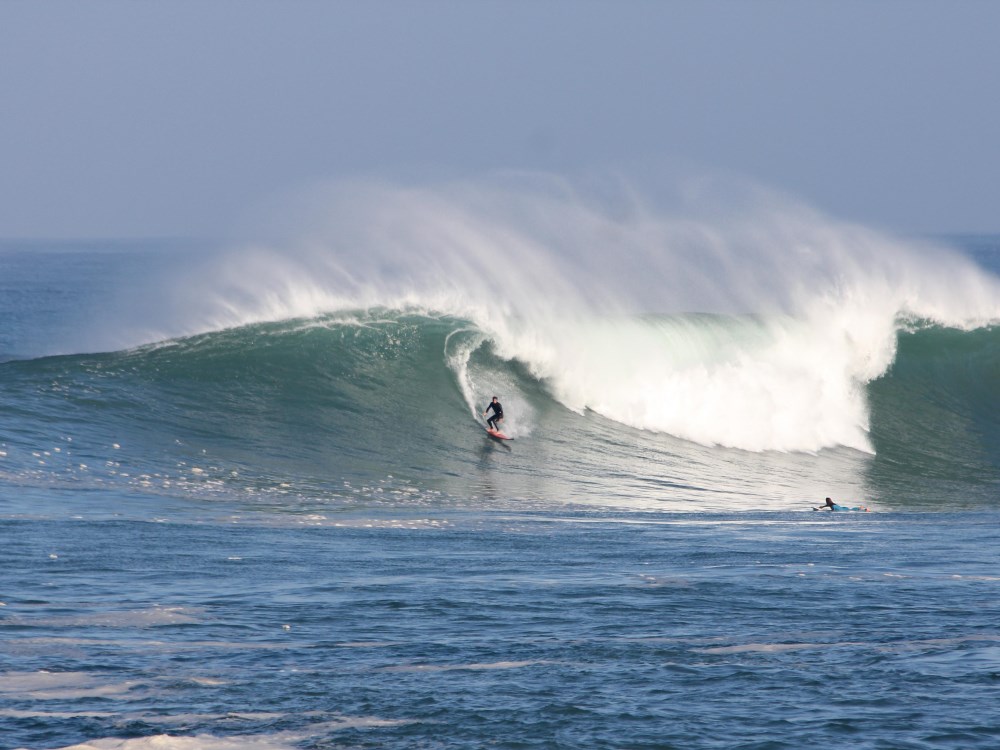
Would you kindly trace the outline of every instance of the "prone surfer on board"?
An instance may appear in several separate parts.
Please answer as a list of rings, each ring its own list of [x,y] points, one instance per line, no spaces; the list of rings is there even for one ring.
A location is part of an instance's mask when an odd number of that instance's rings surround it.
[[[493,396],[491,402],[483,413],[484,418],[491,409],[494,413],[493,416],[486,420],[491,430],[499,431],[499,423],[503,421],[503,409],[497,397]]]
[[[849,507],[836,504],[831,498],[827,497],[824,504],[813,509],[815,510],[846,511],[862,511],[866,512],[870,510],[866,506]]]

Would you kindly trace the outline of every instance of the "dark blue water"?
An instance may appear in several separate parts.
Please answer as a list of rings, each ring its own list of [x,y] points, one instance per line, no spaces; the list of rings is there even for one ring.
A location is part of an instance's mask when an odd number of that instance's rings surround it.
[[[1,558],[5,581],[3,707],[4,747],[55,747],[98,737],[210,736],[271,747],[788,747],[997,747],[1000,730],[995,704],[1000,675],[997,513],[857,514],[614,515],[587,513],[509,515],[484,511],[420,518],[344,517],[335,522],[274,523],[240,517],[209,523],[61,520],[4,522]]]

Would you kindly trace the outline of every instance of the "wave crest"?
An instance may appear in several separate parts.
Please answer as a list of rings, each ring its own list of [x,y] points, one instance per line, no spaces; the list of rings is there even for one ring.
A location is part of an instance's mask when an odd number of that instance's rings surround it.
[[[864,385],[884,374],[894,359],[899,320],[916,316],[945,326],[974,327],[1000,319],[1000,285],[995,278],[946,248],[894,238],[866,228],[833,220],[780,196],[752,188],[723,210],[704,188],[673,211],[656,210],[628,189],[601,201],[562,179],[524,176],[426,188],[371,183],[340,184],[316,190],[285,205],[282,240],[248,246],[214,259],[184,285],[182,314],[162,324],[158,336],[375,307],[443,314],[471,321],[503,358],[521,361],[569,409],[593,411],[634,427],[674,434],[700,443],[758,450],[813,451],[836,444],[871,451]],[[468,403],[472,401],[461,359],[452,362]]]

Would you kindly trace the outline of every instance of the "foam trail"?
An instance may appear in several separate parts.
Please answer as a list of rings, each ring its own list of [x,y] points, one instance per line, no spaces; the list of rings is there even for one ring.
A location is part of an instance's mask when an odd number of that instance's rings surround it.
[[[706,210],[704,199],[674,215],[658,212],[631,196],[611,204],[594,201],[561,179],[533,178],[412,189],[376,183],[339,185],[313,193],[302,209],[284,212],[296,239],[255,246],[221,258],[201,274],[175,309],[186,312],[166,325],[175,334],[346,310],[383,307],[445,314],[471,321],[500,357],[521,360],[569,409],[594,411],[616,421],[697,441],[755,450],[816,450],[836,444],[870,451],[864,384],[884,374],[893,361],[900,319],[923,319],[949,326],[972,327],[1000,319],[998,280],[945,248],[899,240],[865,228],[832,220],[806,207],[762,191],[752,191],[728,211]],[[491,386],[473,384],[467,347],[450,360],[470,410]],[[712,313],[697,319],[683,313]]]

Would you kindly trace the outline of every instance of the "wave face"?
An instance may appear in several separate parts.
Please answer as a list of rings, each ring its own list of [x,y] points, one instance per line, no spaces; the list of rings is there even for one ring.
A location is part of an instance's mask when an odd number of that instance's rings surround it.
[[[507,358],[496,341],[467,320],[372,309],[215,332],[122,352],[10,361],[2,365],[2,401],[12,407],[3,463],[5,480],[26,485],[101,488],[318,508],[376,502],[584,502],[638,507],[783,508],[831,493],[905,507],[940,504],[952,507],[992,502],[1000,475],[1000,388],[1000,329],[965,331],[926,325],[901,332],[894,366],[857,396],[871,411],[870,451],[841,447],[816,452],[750,452],[696,443],[666,433],[637,429],[589,410],[568,410],[556,385],[534,374],[529,363]],[[678,368],[700,356],[694,369],[710,379],[707,366],[733,347],[772,346],[773,332],[755,319],[687,316],[629,322],[625,329],[682,342],[687,361],[675,354]],[[486,439],[475,416],[495,393],[502,398],[513,443],[502,445]],[[690,420],[710,421],[714,415],[692,403]],[[666,358],[656,356],[650,368],[666,368]]]
[[[6,297],[27,333],[3,338],[3,399],[16,416],[4,463],[12,482],[89,481],[96,479],[159,491],[320,498],[332,501],[379,500],[377,489],[430,502],[439,497],[529,498],[634,504],[678,502],[710,507],[770,506],[829,494],[902,503],[973,503],[996,482],[996,328],[1000,315],[1000,281],[981,264],[943,246],[897,239],[833,220],[774,196],[750,190],[723,213],[702,200],[673,212],[655,211],[630,195],[598,200],[556,179],[532,178],[428,189],[366,184],[319,189],[280,213],[295,232],[271,227],[282,239],[219,253],[161,254],[72,256],[79,288],[54,330],[50,351],[107,351],[45,358],[31,327],[53,312],[24,315],[25,298]],[[477,414],[495,392],[503,401],[514,446],[483,444]],[[48,285],[71,260],[51,261]],[[64,461],[69,441],[82,460]]]

